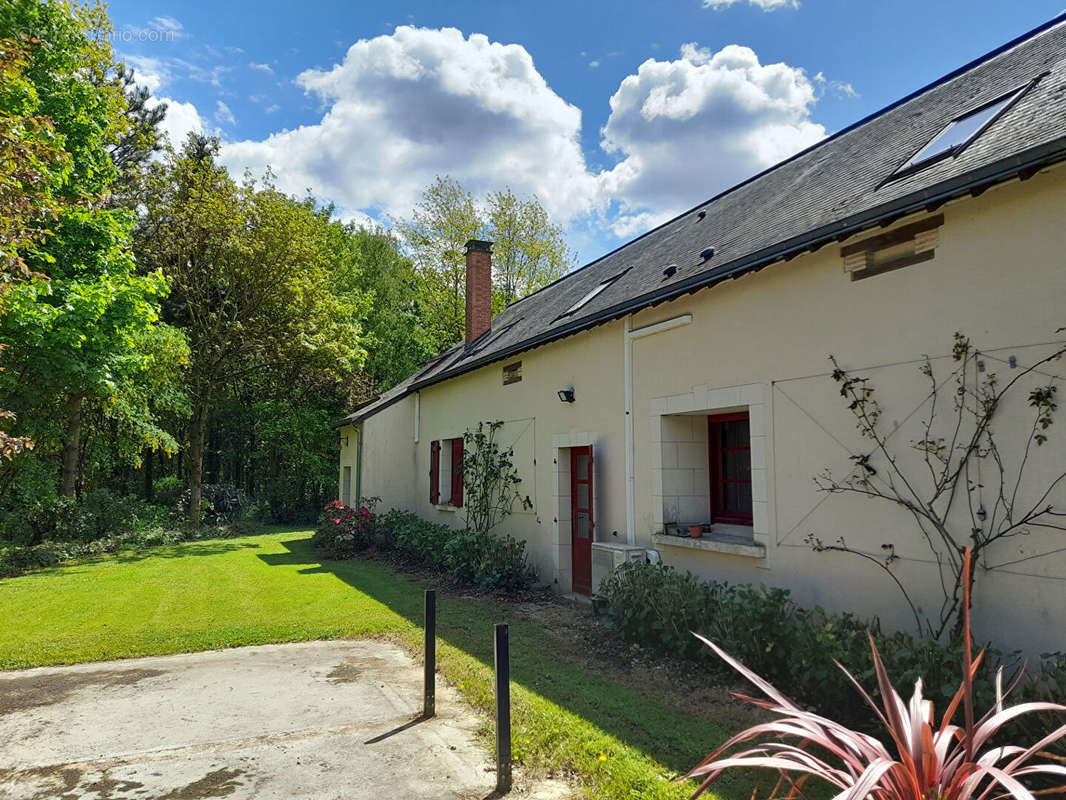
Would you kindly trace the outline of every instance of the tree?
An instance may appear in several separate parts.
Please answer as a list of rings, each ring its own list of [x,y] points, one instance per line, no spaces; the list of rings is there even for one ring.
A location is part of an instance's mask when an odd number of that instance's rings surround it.
[[[18,39],[0,39],[0,320],[4,315],[6,295],[14,283],[46,276],[29,270],[23,254],[38,245],[48,232],[44,225],[56,215],[60,205],[53,189],[62,181],[69,164],[69,157],[62,149],[51,121],[38,113],[37,97],[33,85],[25,76],[32,49],[40,44],[38,40],[23,36]],[[32,439],[26,436],[10,436],[0,428],[0,461],[10,460],[23,451],[34,448]],[[14,412],[0,409],[0,420],[14,421]]]
[[[219,141],[191,134],[183,149],[150,168],[143,199],[145,211],[138,232],[138,258],[144,266],[161,269],[173,286],[166,308],[167,319],[188,334],[191,353],[188,381],[191,415],[187,436],[187,483],[190,490],[189,520],[199,523],[205,442],[213,411],[226,390],[248,376],[281,375],[290,370],[354,375],[364,357],[360,340],[358,304],[334,294],[332,284],[338,253],[331,246],[331,209],[316,209],[313,199],[295,200],[274,190],[267,175],[261,189],[248,177],[238,185],[217,161]]]
[[[546,211],[536,198],[521,199],[508,190],[489,194],[486,210],[486,237],[493,242],[493,312],[498,313],[512,303],[562,277],[573,265],[574,259],[565,242],[561,228],[551,223]]]
[[[419,276],[412,262],[401,253],[399,243],[395,236],[385,229],[371,230],[346,226],[337,245],[348,253],[335,279],[335,292],[362,299],[364,340],[367,358],[363,372],[364,382],[357,388],[355,400],[363,401],[393,386],[413,373],[421,362],[433,355],[433,350],[422,320],[418,302]]]
[[[462,339],[465,331],[465,242],[474,238],[493,240],[493,310],[497,313],[507,305],[561,277],[573,263],[573,255],[565,246],[561,229],[551,223],[537,198],[520,199],[508,189],[490,194],[480,208],[472,194],[452,178],[439,176],[423,193],[410,218],[396,222],[396,228],[406,251],[413,261],[419,276],[419,308],[430,344],[435,352],[441,352]]]
[[[136,339],[156,323],[159,299],[167,289],[161,275],[136,275],[129,247],[132,215],[108,203],[109,190],[119,174],[109,151],[127,129],[125,95],[115,71],[108,36],[110,24],[101,7],[13,0],[0,10],[0,37],[38,36],[41,41],[25,64],[24,78],[31,87],[35,113],[47,117],[68,159],[67,167],[50,188],[62,206],[48,227],[38,222],[38,241],[20,254],[29,270],[48,273],[51,279],[34,278],[13,289],[0,331],[0,341],[8,345],[3,389],[21,405],[26,425],[48,432],[61,451],[60,494],[73,495],[76,489],[85,404],[113,393],[116,374],[136,356]]]
[[[163,150],[160,126],[166,115],[167,103],[152,103],[150,90],[145,86],[136,84],[134,70],[117,63],[114,68],[124,94],[126,102],[123,114],[125,122],[123,131],[110,148],[111,158],[118,172],[118,177],[113,188],[120,201],[129,208],[135,201],[137,187],[150,158]]]
[[[882,559],[849,545],[843,536],[830,545],[812,534],[807,539],[816,551],[837,551],[856,555],[881,567],[895,583],[913,612],[919,632],[936,637],[961,635],[965,616],[964,599],[973,591],[975,576],[966,577],[964,562],[968,548],[980,564],[991,547],[1004,540],[1029,533],[1032,529],[1066,531],[1066,511],[1047,502],[1066,477],[1059,464],[1048,481],[1030,467],[1034,450],[1045,443],[1057,409],[1054,379],[1044,384],[1046,366],[1066,354],[1066,344],[1060,342],[1050,353],[1001,383],[995,372],[984,372],[985,362],[993,358],[974,347],[968,338],[956,332],[952,353],[953,369],[947,377],[937,375],[929,357],[923,360],[920,372],[929,385],[919,439],[909,442],[910,454],[893,443],[891,430],[882,422],[883,412],[871,379],[848,372],[831,356],[832,376],[861,436],[871,444],[868,450],[852,455],[853,471],[838,477],[828,470],[814,480],[821,491],[835,494],[848,493],[880,500],[905,510],[910,515],[937,563],[943,595],[941,606],[933,615],[923,615],[906,586],[891,569],[899,557],[892,542],[882,546],[886,553]],[[1005,448],[996,426],[1009,427],[1004,417],[1012,397],[1026,390],[1031,420],[1017,454]],[[946,386],[953,388],[947,400],[943,395]]]
[[[439,353],[463,338],[465,327],[465,242],[477,236],[482,225],[472,194],[451,178],[438,176],[424,191],[410,218],[396,222],[396,228],[418,272],[419,288],[417,299],[424,327],[434,352]]]

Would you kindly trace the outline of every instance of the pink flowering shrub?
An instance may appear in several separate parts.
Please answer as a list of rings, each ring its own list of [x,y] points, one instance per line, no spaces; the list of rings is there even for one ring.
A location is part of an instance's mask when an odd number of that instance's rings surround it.
[[[375,532],[375,517],[367,503],[356,508],[345,505],[339,501],[333,501],[326,506],[313,539],[313,544],[329,557],[338,559],[349,558],[358,553],[366,551],[373,552]]]

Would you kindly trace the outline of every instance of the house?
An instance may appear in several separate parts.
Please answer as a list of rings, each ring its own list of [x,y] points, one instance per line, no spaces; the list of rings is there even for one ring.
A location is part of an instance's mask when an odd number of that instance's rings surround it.
[[[367,495],[434,520],[463,525],[460,438],[480,421],[503,420],[499,442],[513,447],[523,495],[532,499],[532,509],[516,508],[502,528],[525,541],[539,576],[564,593],[593,593],[600,566],[637,553],[713,579],[788,587],[799,603],[880,616],[886,625],[914,628],[913,616],[879,561],[891,557],[891,569],[923,613],[934,614],[942,600],[936,554],[905,509],[878,499],[821,492],[814,479],[825,470],[846,475],[869,448],[831,375],[829,355],[876,386],[887,428],[908,468],[921,466],[911,443],[925,438],[931,384],[920,368],[927,354],[941,387],[939,419],[950,419],[953,334],[963,331],[981,348],[980,371],[1006,381],[1055,350],[1066,316],[1066,16],[1058,18],[601,257],[490,318],[491,245],[473,240],[468,246],[466,339],[341,422],[340,494],[345,503]],[[1009,648],[1062,651],[1066,596],[1066,533],[1033,525],[1027,534],[998,541],[978,571],[978,636]],[[1020,496],[1053,483],[1044,501],[1066,509],[1066,481],[1053,482],[1066,463],[1066,420],[1050,428],[1048,444],[1032,450]],[[1008,471],[1019,464],[1033,433],[1027,383],[999,413],[996,425]],[[997,503],[987,474],[972,477],[981,514]],[[1063,362],[1053,362],[1025,380],[1051,382],[1063,376]],[[811,537],[867,554],[815,551]],[[675,535],[704,522],[712,525],[701,538]]]

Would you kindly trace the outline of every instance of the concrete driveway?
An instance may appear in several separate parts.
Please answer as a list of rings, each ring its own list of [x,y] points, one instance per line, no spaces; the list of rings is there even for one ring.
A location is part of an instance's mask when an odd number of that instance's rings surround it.
[[[489,756],[473,739],[479,721],[448,688],[438,685],[437,718],[410,724],[421,710],[421,668],[394,645],[372,641],[331,641],[265,646],[0,673],[0,797],[16,800],[149,800],[337,798],[484,798],[496,783]],[[559,786],[525,795],[562,797]]]

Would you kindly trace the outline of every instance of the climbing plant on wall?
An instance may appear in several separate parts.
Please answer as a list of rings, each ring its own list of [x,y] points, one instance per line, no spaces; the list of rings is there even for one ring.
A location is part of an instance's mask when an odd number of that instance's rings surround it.
[[[515,504],[519,503],[525,509],[531,509],[533,505],[529,496],[521,496],[519,489],[522,480],[515,469],[513,448],[502,448],[496,438],[497,433],[504,425],[502,421],[478,422],[476,429],[465,431],[462,465],[466,527],[477,532],[486,532],[492,529],[513,512]]]
[[[986,559],[990,549],[999,542],[1035,531],[1066,531],[1066,509],[1053,503],[1066,483],[1062,466],[1034,468],[1035,451],[1047,441],[1056,410],[1056,376],[1049,366],[1066,354],[1066,342],[1055,343],[1048,354],[1027,366],[1009,360],[1010,378],[1003,380],[985,365],[1000,360],[976,348],[966,336],[956,332],[952,349],[950,374],[938,374],[928,356],[920,362],[920,373],[928,384],[919,436],[903,444],[894,436],[898,425],[888,422],[872,379],[845,370],[832,355],[832,376],[867,448],[851,455],[852,469],[840,476],[827,469],[814,480],[821,492],[849,493],[887,502],[905,510],[912,518],[934,560],[943,597],[939,608],[924,611],[892,566],[900,559],[895,542],[882,544],[883,555],[867,553],[840,537],[830,544],[812,533],[806,540],[817,552],[834,551],[854,554],[883,568],[908,602],[920,632],[936,638],[961,635],[966,592],[974,588],[977,570],[966,579],[963,567],[966,551],[971,548],[975,563],[994,568]],[[1026,413],[1008,400],[1025,392]],[[1012,432],[1024,423],[1024,439],[1012,439]],[[1028,420],[1017,418],[1028,412]]]

